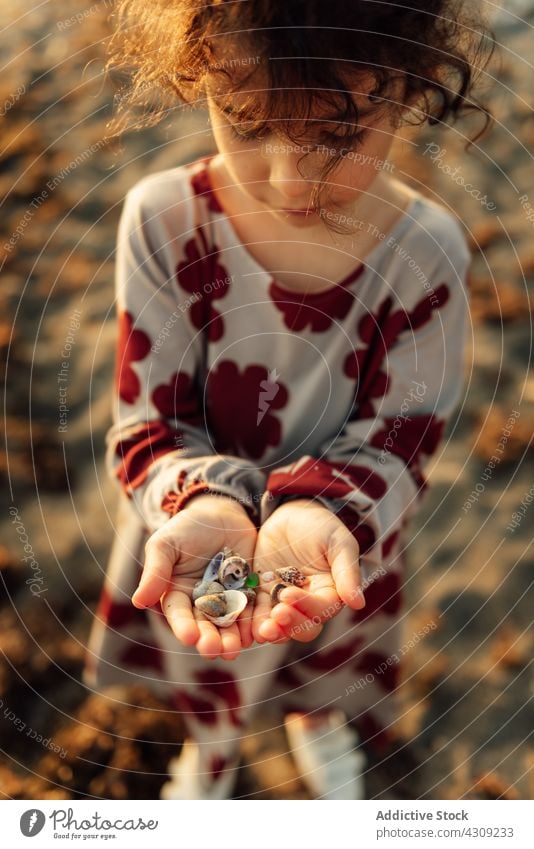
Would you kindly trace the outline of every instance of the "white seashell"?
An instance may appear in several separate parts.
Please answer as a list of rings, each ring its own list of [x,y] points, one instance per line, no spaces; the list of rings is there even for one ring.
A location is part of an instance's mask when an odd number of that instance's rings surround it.
[[[235,622],[247,605],[247,597],[244,592],[237,590],[225,590],[224,595],[227,606],[227,613],[223,616],[213,617],[208,614],[202,613],[205,617],[219,627],[228,627]],[[195,600],[195,607],[199,608],[198,603],[201,599]]]
[[[276,575],[273,571],[269,571],[262,574],[262,578],[263,582],[268,583],[269,583],[276,579]]]

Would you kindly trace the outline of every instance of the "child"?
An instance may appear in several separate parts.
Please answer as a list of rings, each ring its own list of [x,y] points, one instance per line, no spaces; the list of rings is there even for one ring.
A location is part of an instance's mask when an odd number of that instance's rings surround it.
[[[132,103],[147,81],[178,92],[183,99],[205,96],[218,153],[142,178],[127,194],[118,232],[116,278],[119,332],[114,423],[108,434],[107,468],[122,486],[116,538],[88,655],[86,681],[94,687],[143,681],[169,700],[186,723],[187,737],[162,798],[230,798],[234,784],[240,744],[255,709],[282,711],[296,764],[315,797],[361,799],[363,761],[357,732],[373,746],[391,739],[403,614],[403,531],[425,488],[421,465],[435,452],[462,390],[462,356],[468,312],[465,282],[470,255],[459,223],[442,205],[409,188],[392,174],[388,156],[397,128],[415,117],[435,123],[481,106],[467,99],[473,85],[472,53],[481,55],[482,38],[455,2],[417,2],[406,5],[310,0],[225,2],[162,0],[146,9],[140,0],[121,3],[113,61],[138,65]],[[261,573],[296,565],[309,577],[305,587],[286,587],[273,607],[266,583],[260,583],[256,600],[232,627],[219,629],[191,606],[191,590],[212,557],[227,545]]]

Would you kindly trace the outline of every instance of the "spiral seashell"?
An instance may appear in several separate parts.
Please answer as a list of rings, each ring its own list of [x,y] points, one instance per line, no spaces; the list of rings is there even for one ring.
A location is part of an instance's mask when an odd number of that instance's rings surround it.
[[[307,580],[306,576],[295,566],[293,566],[275,570],[277,576],[287,584],[290,584],[299,587],[303,587]]]
[[[220,627],[228,627],[235,622],[247,605],[247,597],[245,593],[238,590],[226,590],[221,594],[201,597],[194,602],[196,608],[210,621]],[[225,613],[219,613],[219,608],[215,602],[216,599],[219,604],[222,598],[225,605]],[[210,598],[210,603],[205,601]]]
[[[282,583],[276,583],[272,588],[270,593],[270,597],[273,605],[277,604],[280,600],[279,596],[282,590],[286,588],[287,585]]]
[[[218,571],[217,580],[227,589],[232,589],[236,590],[244,586],[246,579],[250,572],[250,568],[246,560],[237,555],[233,555],[224,559],[220,566]]]

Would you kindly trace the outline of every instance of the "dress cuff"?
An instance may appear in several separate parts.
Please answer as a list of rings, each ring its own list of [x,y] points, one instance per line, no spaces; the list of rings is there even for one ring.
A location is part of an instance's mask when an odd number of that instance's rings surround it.
[[[215,487],[207,481],[198,481],[193,483],[181,492],[171,491],[165,495],[161,504],[161,509],[172,517],[184,508],[189,501],[197,495],[205,493],[215,495],[222,495],[236,501],[242,506],[251,520],[257,525],[258,513],[251,504],[246,503],[224,489]]]

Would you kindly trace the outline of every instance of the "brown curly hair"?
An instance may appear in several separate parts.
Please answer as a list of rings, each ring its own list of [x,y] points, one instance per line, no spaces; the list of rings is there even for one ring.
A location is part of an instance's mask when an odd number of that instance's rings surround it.
[[[444,123],[474,110],[484,116],[484,127],[466,145],[470,146],[484,134],[493,121],[490,111],[472,95],[475,84],[492,56],[496,43],[494,33],[469,0],[315,0],[116,0],[116,28],[110,40],[106,70],[126,74],[126,81],[115,97],[116,111],[108,125],[109,139],[119,137],[125,128],[156,125],[177,100],[194,107],[206,96],[205,81],[221,75],[226,81],[223,106],[261,68],[263,84],[252,91],[245,107],[248,128],[258,132],[270,125],[274,131],[298,143],[304,136],[295,132],[298,121],[307,127],[316,106],[328,108],[326,114],[335,116],[344,135],[335,139],[349,149],[359,136],[359,110],[352,95],[365,78],[373,80],[369,101],[371,111],[388,109],[396,126]],[[404,94],[399,100],[391,94],[401,80]],[[334,156],[321,174],[323,179],[340,157]],[[317,123],[312,123],[312,134],[317,138]],[[406,118],[406,104],[410,104],[410,120]]]

